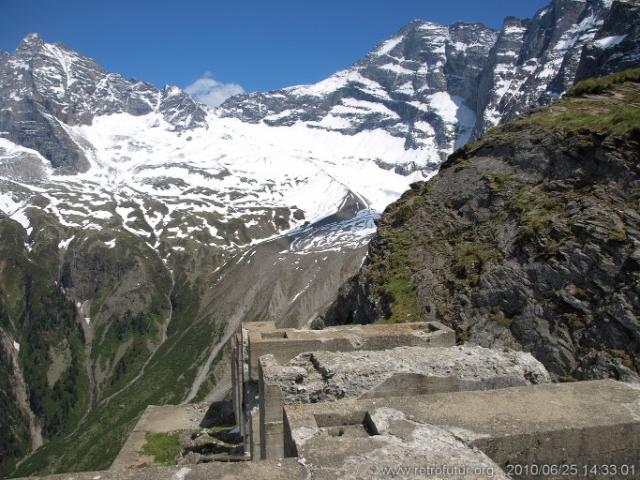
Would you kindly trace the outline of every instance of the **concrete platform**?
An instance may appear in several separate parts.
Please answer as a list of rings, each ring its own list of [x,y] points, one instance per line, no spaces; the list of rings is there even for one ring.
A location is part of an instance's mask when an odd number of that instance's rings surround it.
[[[376,466],[404,464],[408,455],[422,459],[416,465],[435,465],[448,456],[446,464],[459,463],[472,467],[496,465],[506,473],[513,473],[514,467],[546,468],[576,465],[576,475],[520,475],[516,478],[612,478],[611,475],[585,474],[584,468],[596,465],[615,465],[632,469],[634,475],[620,476],[614,478],[640,478],[640,387],[610,380],[562,384],[549,384],[484,391],[445,393],[414,397],[354,400],[332,403],[286,406],[284,423],[285,455],[304,457],[306,462],[323,465],[343,465],[373,461]]]
[[[282,458],[284,454],[284,445],[282,419],[284,404],[304,404],[363,398],[384,398],[398,396],[411,396],[447,392],[493,389],[550,382],[550,377],[544,366],[528,353],[489,349],[476,346],[459,346],[455,347],[399,347],[387,350],[368,351],[334,352],[322,351],[301,354],[283,365],[279,364],[273,355],[263,355],[260,359],[259,405],[261,433],[260,442],[262,459]]]
[[[438,346],[445,347],[455,345],[455,332],[438,322],[392,324],[348,325],[319,330],[276,329],[272,321],[242,324],[247,330],[248,340],[249,372],[251,380],[258,381],[258,359],[265,354],[273,354],[278,362],[285,363],[301,353],[315,351],[332,351],[383,350],[403,346]]]
[[[485,391],[444,393],[413,397],[398,397],[387,399],[366,399],[285,407],[286,452],[298,458],[237,463],[214,463],[181,467],[143,468],[65,474],[40,477],[44,480],[203,480],[207,479],[314,480],[379,480],[391,478],[481,480],[485,479],[506,480],[516,466],[576,467],[576,475],[514,475],[510,478],[581,479],[640,478],[640,387],[607,380],[566,384],[550,384]],[[606,465],[633,468],[633,474],[620,475],[583,473],[583,466]],[[141,425],[155,429],[160,410],[150,414]]]
[[[321,351],[343,352],[356,351],[378,351],[403,346],[444,347],[455,345],[455,332],[438,322],[428,322],[387,325],[347,325],[318,330],[277,329],[274,322],[245,322],[231,339],[232,347],[231,364],[234,411],[239,426],[246,452],[254,459],[266,458],[261,443],[261,420],[257,417],[259,413],[259,358],[267,353],[273,355],[277,362],[284,364],[296,356],[304,352]]]
[[[181,467],[160,467],[102,471],[63,474],[40,477],[28,477],[29,479],[46,480],[209,480],[213,479],[226,480],[305,480],[311,478],[310,469],[300,464],[294,459],[271,463],[265,462],[221,463],[205,464]],[[322,478],[328,480],[339,479],[335,476],[323,476],[315,478]]]

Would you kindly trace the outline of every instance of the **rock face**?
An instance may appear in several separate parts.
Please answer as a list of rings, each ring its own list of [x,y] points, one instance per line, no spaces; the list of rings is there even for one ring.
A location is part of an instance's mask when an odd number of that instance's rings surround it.
[[[613,3],[609,14],[595,36],[594,41],[586,45],[581,57],[581,61],[576,73],[576,82],[591,77],[600,76],[636,66],[640,60],[638,49],[640,35],[640,7],[637,1],[624,3],[618,2]],[[624,23],[624,28],[620,28]]]
[[[640,99],[640,71],[634,70],[597,81],[587,81],[573,88],[565,99],[524,119],[498,128],[452,155],[437,176],[426,183],[418,183],[385,211],[362,271],[342,289],[340,297],[325,315],[324,323],[370,322],[385,318],[391,321],[437,320],[456,328],[459,340],[469,340],[485,346],[520,346],[531,352],[557,378],[602,378],[637,379],[640,366],[637,360],[640,349],[640,261],[640,168],[639,145],[640,119],[635,106]]]
[[[610,1],[579,2],[568,0],[554,0],[530,19],[522,20],[511,17],[506,19],[490,58],[481,76],[478,108],[479,120],[475,130],[476,135],[504,120],[511,120],[520,116],[531,106],[545,104],[557,98],[574,83],[577,68],[582,61],[581,54],[587,45],[591,45],[605,22],[612,14],[609,10]],[[631,5],[626,8],[635,10]]]

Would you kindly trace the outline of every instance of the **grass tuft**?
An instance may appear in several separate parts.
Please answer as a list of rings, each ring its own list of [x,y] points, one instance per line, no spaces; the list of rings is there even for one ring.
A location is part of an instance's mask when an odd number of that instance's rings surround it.
[[[182,451],[179,441],[179,433],[157,433],[147,432],[145,436],[146,442],[142,449],[144,453],[154,458],[155,463],[163,465],[175,465],[177,455]]]
[[[635,68],[598,78],[592,78],[582,81],[567,90],[566,97],[577,97],[592,94],[601,94],[610,91],[613,85],[628,82],[640,83],[640,68]]]

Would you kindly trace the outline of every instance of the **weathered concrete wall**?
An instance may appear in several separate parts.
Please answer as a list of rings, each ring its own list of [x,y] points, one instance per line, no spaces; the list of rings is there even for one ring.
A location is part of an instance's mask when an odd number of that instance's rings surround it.
[[[313,477],[309,468],[302,465],[294,459],[289,459],[277,462],[267,462],[213,463],[179,467],[138,468],[118,471],[105,471],[74,473],[27,478],[42,480],[209,480],[214,479],[229,480],[307,480]],[[340,478],[328,472],[320,477],[329,480]]]
[[[260,359],[261,375],[261,392],[273,388],[281,392],[284,403],[313,403],[351,398],[372,397],[404,396],[455,391],[483,390],[550,382],[550,377],[544,366],[530,354],[525,352],[498,350],[466,345],[446,348],[402,347],[379,351],[335,352],[320,351],[301,354],[284,364],[278,363],[273,355],[265,355]],[[277,411],[275,415],[281,419],[281,411]],[[394,388],[399,385],[403,386],[402,391]],[[268,422],[275,418],[267,414]]]
[[[496,350],[473,346],[445,347],[402,347],[377,351],[330,352],[323,351],[301,354],[283,365],[279,364],[273,355],[263,355],[260,359],[260,393],[261,457],[266,460],[284,456],[284,445],[282,420],[284,404],[331,402],[345,399],[407,396],[445,392],[492,389],[549,382],[550,378],[545,368],[528,353]]]
[[[605,380],[564,384],[548,384],[483,391],[443,393],[411,397],[380,398],[285,406],[284,413],[285,454],[298,457],[274,461],[219,463],[178,467],[136,469],[48,476],[42,480],[201,480],[215,478],[226,480],[297,480],[380,479],[397,478],[477,480],[486,479],[507,480],[516,465],[541,468],[575,467],[577,473],[541,475],[521,474],[512,478],[617,478],[640,478],[640,386]],[[603,465],[634,468],[627,474],[583,474],[583,467]]]
[[[289,361],[300,353],[312,351],[334,351],[381,350],[402,346],[413,346],[434,347],[451,346],[455,344],[455,335],[452,330],[437,322],[399,324],[395,325],[354,325],[335,327],[323,330],[276,329],[274,322],[250,322],[244,324],[232,340],[232,365],[234,410],[244,441],[245,451],[251,454],[252,458],[265,458],[263,440],[268,437],[267,430],[272,431],[272,435],[280,435],[281,426],[259,429],[265,423],[256,417],[261,396],[259,392],[259,359],[262,355],[271,354],[281,363]],[[280,423],[282,413],[280,409]]]
[[[285,407],[285,455],[304,457],[309,463],[320,464],[351,463],[366,456],[379,462],[399,462],[398,438],[403,449],[418,449],[424,454],[420,465],[434,464],[453,436],[470,451],[478,450],[509,474],[516,465],[532,468],[576,466],[577,475],[546,475],[545,478],[612,478],[611,475],[582,475],[585,467],[596,465],[614,465],[630,468],[628,478],[640,478],[640,389],[637,385],[605,380],[564,384],[549,384],[484,391],[446,393],[415,397],[399,397],[388,399],[351,400],[329,404],[289,405]],[[457,452],[461,445],[457,444],[449,452],[453,459],[465,457],[472,463],[474,458]],[[525,472],[517,478],[535,478]],[[482,464],[484,456],[475,459]]]
[[[268,457],[293,456],[298,458],[232,463],[215,463],[166,468],[134,468],[43,477],[52,480],[122,479],[197,480],[208,478],[235,479],[309,479],[313,480],[409,478],[485,479],[532,478],[536,475],[512,470],[518,465],[524,468],[576,468],[576,474],[544,475],[544,478],[640,478],[640,387],[609,380],[566,384],[547,384],[548,373],[528,354],[484,349],[476,347],[426,348],[422,346],[384,349],[378,338],[373,344],[381,347],[372,351],[351,350],[346,352],[319,351],[303,353],[282,363],[273,354],[260,357],[259,384],[251,378],[248,358],[250,349],[249,329],[235,336],[234,357],[234,411],[246,420],[244,426],[252,453]],[[149,408],[130,440],[135,443],[143,431],[170,431],[199,420],[189,405],[177,408],[173,423],[167,421],[162,409]],[[594,475],[583,469],[603,464],[629,468],[624,475]],[[542,384],[507,388],[502,387],[534,381]],[[262,324],[262,332],[270,333],[272,326]],[[474,390],[441,393],[446,390]],[[368,342],[355,343],[358,348]]]
[[[272,331],[276,329],[274,322],[255,322],[248,324],[249,328],[241,327],[231,340],[232,396],[236,421],[240,429],[246,454],[252,457],[252,452],[260,452],[258,408],[258,387],[257,382],[251,381],[249,373],[249,331]]]
[[[272,354],[280,364],[286,362],[303,352],[318,351],[330,351],[383,350],[403,346],[438,346],[443,347],[455,345],[455,333],[447,327],[437,322],[425,322],[388,325],[353,325],[329,328],[322,330],[299,330],[293,329],[269,330],[264,322],[256,329],[251,323],[243,325],[248,329],[250,379],[258,381],[258,359],[265,354]]]

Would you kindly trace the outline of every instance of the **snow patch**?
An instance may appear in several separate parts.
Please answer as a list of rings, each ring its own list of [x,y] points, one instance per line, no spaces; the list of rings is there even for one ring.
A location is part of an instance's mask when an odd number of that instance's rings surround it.
[[[523,35],[526,30],[526,28],[521,26],[509,26],[503,29],[503,33],[509,35]]]
[[[14,213],[21,208],[21,203],[14,200],[13,195],[9,192],[6,193],[0,192],[0,209],[5,213],[10,216]]]
[[[358,84],[366,92],[385,100],[391,99],[385,89],[378,83],[364,76],[357,69],[347,69],[338,72],[324,80],[312,85],[303,85],[286,88],[285,91],[297,95],[302,96],[309,95],[322,97],[332,93],[350,84]]]
[[[453,99],[449,93],[445,92],[437,92],[428,96],[428,102],[431,107],[441,118],[447,122],[452,123],[456,122],[457,119],[458,105]]]
[[[375,221],[379,218],[379,214],[371,210],[361,210],[351,219],[339,221],[320,226],[310,226],[302,228],[298,231],[294,232],[295,238],[291,245],[291,251],[301,254],[334,251],[340,251],[346,249],[356,249],[365,246],[376,231]]]
[[[404,40],[404,36],[397,36],[399,37],[394,37],[384,42],[375,52],[376,55],[380,56],[389,54],[392,50]]]
[[[27,234],[30,235],[32,230],[33,230],[30,224],[30,221],[28,217],[25,212],[26,207],[20,209],[12,214],[10,218],[18,222],[27,230]]]
[[[63,240],[60,241],[58,245],[58,249],[61,250],[67,250],[69,246],[69,245],[73,239],[73,237],[70,237],[70,238]]]
[[[604,49],[608,49],[613,47],[621,43],[627,36],[626,34],[624,35],[609,36],[595,41],[593,43],[597,48]]]
[[[398,64],[390,63],[383,65],[377,67],[380,68],[380,69],[390,71],[395,73],[399,75],[411,75],[415,74],[415,72],[400,65]]]

